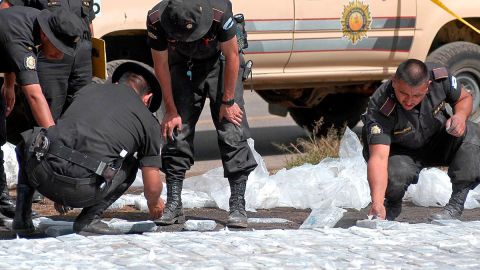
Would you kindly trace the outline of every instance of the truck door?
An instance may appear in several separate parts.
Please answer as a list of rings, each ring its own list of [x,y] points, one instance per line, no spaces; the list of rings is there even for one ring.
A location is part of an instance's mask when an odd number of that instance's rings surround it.
[[[248,36],[248,47],[246,50],[246,58],[254,61],[253,72],[257,79],[261,80],[262,74],[283,73],[286,65],[291,54],[293,44],[294,16],[294,0],[232,0],[234,14],[239,13],[244,14]]]
[[[298,72],[307,72],[318,73],[317,80],[335,80],[336,76],[355,75],[359,76],[351,79],[362,80],[361,73],[368,73],[370,77],[374,75],[386,77],[389,69],[394,68],[402,61],[408,58],[415,30],[416,16],[416,0],[295,0],[295,20],[294,41],[292,55],[285,70],[287,73]]]

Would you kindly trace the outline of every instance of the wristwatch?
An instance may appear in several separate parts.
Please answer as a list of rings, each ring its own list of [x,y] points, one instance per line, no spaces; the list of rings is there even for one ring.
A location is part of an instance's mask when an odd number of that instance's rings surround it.
[[[222,99],[222,104],[229,106],[232,106],[235,102],[235,100],[234,99],[230,99],[226,101],[223,101]]]

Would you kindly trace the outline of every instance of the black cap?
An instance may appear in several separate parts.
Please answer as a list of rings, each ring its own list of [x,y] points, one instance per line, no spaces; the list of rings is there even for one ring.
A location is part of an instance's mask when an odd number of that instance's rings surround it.
[[[8,2],[13,6],[25,6],[24,0],[7,0],[7,2]],[[1,0],[0,3],[2,2]]]
[[[154,74],[154,70],[149,66],[145,64],[138,62],[134,61],[130,61],[121,64],[115,69],[112,75],[112,83],[116,83],[120,80],[121,76],[127,72],[131,72],[140,75],[145,79],[148,84],[153,95],[150,104],[148,108],[151,112],[156,112],[160,106],[162,98],[162,94],[160,85],[155,75]]]
[[[82,23],[80,18],[65,8],[58,8],[51,12],[48,10],[42,10],[37,17],[38,22],[42,30],[55,47],[63,53],[72,56],[74,55],[74,51],[82,33],[81,27]]]
[[[213,10],[209,0],[168,0],[166,5],[162,5],[164,9],[160,20],[162,28],[171,36],[179,41],[190,42],[200,39],[208,32],[213,22]]]

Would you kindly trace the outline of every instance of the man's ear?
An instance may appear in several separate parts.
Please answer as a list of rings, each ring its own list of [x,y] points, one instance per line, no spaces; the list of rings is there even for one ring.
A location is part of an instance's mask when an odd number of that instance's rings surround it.
[[[147,94],[142,97],[142,101],[145,105],[148,108],[150,105],[150,103],[153,97],[153,93],[149,93]]]

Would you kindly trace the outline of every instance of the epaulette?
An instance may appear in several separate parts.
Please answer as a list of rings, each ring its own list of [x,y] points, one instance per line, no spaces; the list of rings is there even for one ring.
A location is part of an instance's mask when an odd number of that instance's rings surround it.
[[[441,68],[436,68],[432,69],[433,77],[434,80],[439,80],[443,79],[448,78],[449,75],[448,72],[447,68],[443,67],[439,67]]]
[[[386,101],[384,103],[380,109],[380,112],[386,116],[389,116],[393,111],[396,105],[396,103],[392,98],[388,97]]]
[[[221,20],[223,16],[224,12],[220,10],[213,8],[212,7],[213,11],[213,20],[217,22],[221,22]]]
[[[153,10],[149,11],[148,16],[148,23],[151,25],[153,25],[159,21],[160,21],[160,18],[161,14],[158,9],[157,10]]]

